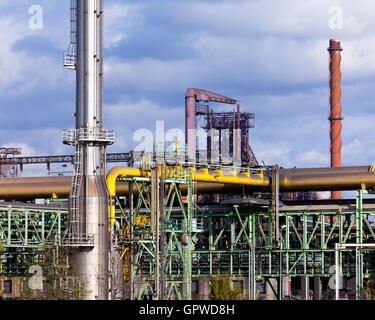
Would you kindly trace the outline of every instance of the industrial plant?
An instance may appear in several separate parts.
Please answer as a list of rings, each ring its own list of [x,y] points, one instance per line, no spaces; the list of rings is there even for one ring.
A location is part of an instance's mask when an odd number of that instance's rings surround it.
[[[71,146],[71,155],[59,155],[22,157],[20,148],[0,148],[0,295],[2,299],[31,299],[35,296],[53,298],[58,295],[66,299],[97,300],[211,300],[217,298],[213,289],[215,281],[228,281],[231,290],[238,292],[237,300],[361,300],[366,284],[375,272],[375,200],[365,196],[375,191],[375,165],[342,167],[341,162],[342,109],[341,104],[341,62],[342,48],[340,40],[328,39],[325,51],[329,60],[329,118],[322,113],[322,121],[329,121],[331,167],[282,168],[277,163],[265,164],[258,160],[251,138],[256,114],[242,111],[240,101],[214,89],[200,88],[182,88],[185,92],[185,127],[184,142],[154,141],[153,152],[126,150],[122,153],[107,153],[107,147],[116,143],[115,132],[103,126],[103,17],[105,13],[102,0],[71,0],[70,49],[63,55],[63,66],[76,74],[76,104],[74,129],[62,129],[62,143]],[[24,166],[46,164],[47,174],[39,177],[23,177]],[[72,175],[50,175],[51,166],[54,162],[73,166]],[[343,199],[341,191],[356,191],[356,199]],[[319,191],[331,191],[330,199],[321,199]],[[226,111],[218,109],[220,105],[227,107]]]

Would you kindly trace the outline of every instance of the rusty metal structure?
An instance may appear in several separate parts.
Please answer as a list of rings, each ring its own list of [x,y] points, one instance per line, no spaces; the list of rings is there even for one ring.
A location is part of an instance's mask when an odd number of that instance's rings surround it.
[[[18,169],[17,165],[13,162],[16,155],[20,155],[23,149],[19,148],[15,148],[3,147],[1,148],[0,149],[0,171],[1,177],[17,177],[18,173]]]
[[[220,95],[206,90],[193,88],[189,88],[186,92],[185,101],[185,140],[187,147],[187,154],[188,160],[195,161],[196,159],[196,154],[197,150],[196,145],[196,134],[197,130],[196,121],[197,110],[199,114],[207,110],[208,113],[209,107],[207,106],[202,109],[199,105],[200,102],[215,102],[229,104],[237,104],[236,100],[231,98]]]
[[[212,129],[218,130],[220,138],[222,135],[222,131],[226,129],[229,133],[229,156],[234,158],[235,154],[240,154],[240,159],[242,164],[251,165],[258,165],[257,160],[250,146],[249,139],[249,134],[250,128],[254,128],[254,124],[251,122],[255,117],[253,113],[230,112],[216,112],[212,109],[207,113],[205,115],[205,124],[203,127],[206,131],[210,131]],[[219,154],[222,154],[222,145],[219,141]],[[238,138],[234,137],[238,133],[237,128],[240,132]],[[210,144],[208,144],[208,150],[210,150]],[[237,140],[237,144],[234,142]]]
[[[342,49],[339,40],[335,40],[331,39],[328,50],[330,57],[329,67],[330,73],[329,85],[330,91],[330,112],[329,116],[330,126],[330,145],[331,167],[341,167],[341,148],[342,144],[341,137],[341,132],[342,126],[341,122],[343,119],[341,115],[342,108],[341,105],[341,71],[340,67],[341,63],[341,53]],[[341,191],[331,191],[331,199],[341,199]]]
[[[281,197],[282,200],[305,200],[319,200],[319,195],[317,191],[313,192],[309,192],[311,191],[307,192],[297,192],[283,193]]]
[[[250,146],[249,139],[249,133],[250,129],[255,127],[253,121],[255,117],[254,113],[240,113],[240,105],[237,100],[201,89],[197,89],[189,88],[186,93],[186,105],[185,110],[186,114],[185,121],[185,127],[186,131],[185,138],[188,150],[188,159],[196,160],[199,155],[196,144],[196,137],[200,128],[205,130],[207,134],[207,161],[213,161],[215,157],[220,162],[238,162],[247,165],[258,165],[257,160]],[[215,112],[208,102],[212,102],[235,105],[235,110],[227,112]],[[204,121],[200,126],[199,125],[202,116]],[[215,149],[216,157],[211,153]],[[218,140],[215,144],[214,140]]]
[[[69,51],[64,57],[64,66],[76,72],[76,96],[75,129],[63,131],[63,143],[75,147],[74,169],[69,197],[69,224],[68,243],[78,248],[75,257],[78,274],[85,286],[85,292],[81,298],[88,300],[97,299],[104,300],[108,299],[109,286],[108,282],[110,245],[109,241],[107,211],[109,201],[106,186],[105,176],[106,166],[106,146],[114,143],[114,132],[103,128],[103,15],[104,11],[103,0],[71,0],[71,41]]]
[[[375,173],[371,171],[373,166],[360,166],[356,167],[322,168],[279,169],[279,188],[280,192],[295,192],[349,190],[357,190],[363,187],[370,189],[375,188]],[[246,169],[238,173],[232,172],[226,173],[219,170],[202,168],[196,170],[197,174],[193,178],[196,182],[195,188],[198,194],[213,194],[220,193],[237,194],[242,192],[251,193],[258,190],[266,192],[270,191],[272,187],[272,175],[266,172],[261,176],[252,173]],[[72,177],[67,176],[55,177],[43,177],[5,178],[0,180],[0,199],[8,199],[29,200],[37,198],[67,198],[71,191],[71,183]],[[125,167],[126,176],[131,177],[146,177],[150,174],[148,170],[141,170],[137,168]],[[125,196],[129,195],[129,186],[118,181],[113,189],[116,193],[112,196]],[[134,184],[131,190],[132,194],[137,194],[140,188]],[[186,186],[181,185],[180,190],[184,195],[187,191]],[[311,201],[311,197],[305,199]]]

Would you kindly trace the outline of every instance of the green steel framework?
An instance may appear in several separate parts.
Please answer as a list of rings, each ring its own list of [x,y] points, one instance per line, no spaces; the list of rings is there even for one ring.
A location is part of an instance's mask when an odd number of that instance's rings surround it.
[[[200,277],[213,277],[219,274],[234,277],[246,277],[250,275],[250,286],[254,289],[256,279],[265,279],[269,277],[290,277],[313,276],[330,277],[334,275],[334,243],[375,243],[375,233],[371,223],[371,217],[375,215],[375,209],[367,210],[362,207],[362,197],[365,190],[357,191],[356,209],[352,210],[333,209],[329,210],[293,211],[281,207],[278,215],[279,231],[282,244],[282,250],[274,235],[274,212],[272,205],[240,204],[209,206],[200,206],[195,193],[195,186],[190,178],[190,174],[188,171],[173,178],[155,175],[153,179],[139,178],[118,178],[136,186],[138,192],[137,196],[131,194],[125,199],[117,199],[116,221],[113,232],[123,247],[124,268],[126,275],[127,295],[134,299],[140,299],[147,295],[152,295],[156,299],[191,299],[191,280]],[[66,210],[50,209],[19,208],[8,206],[0,207],[0,239],[5,249],[2,259],[6,276],[18,276],[28,274],[23,259],[29,255],[34,255],[41,247],[55,244],[63,245],[67,228],[68,214]],[[343,276],[365,278],[374,273],[374,256],[370,249],[340,250]],[[185,200],[178,188],[179,184],[188,184],[188,194]],[[356,261],[356,254],[362,257]]]
[[[354,243],[375,242],[375,235],[370,218],[375,215],[375,210],[363,210],[362,205],[362,196],[365,190],[357,191],[356,210],[330,209],[303,211],[290,211],[282,208],[278,214],[278,221],[281,246],[274,234],[275,217],[272,205],[254,205],[248,204],[222,205],[218,208],[207,207],[202,209],[194,205],[195,192],[188,192],[187,203],[183,203],[178,187],[179,182],[193,185],[191,181],[184,181],[167,178],[163,183],[173,186],[164,197],[164,210],[158,214],[163,216],[166,250],[162,253],[167,262],[163,267],[164,283],[168,292],[183,292],[182,298],[189,299],[191,292],[176,289],[178,284],[183,284],[187,272],[192,278],[201,277],[212,277],[218,274],[234,277],[251,276],[250,286],[253,293],[255,278],[315,276],[330,277],[334,276],[334,243]],[[147,249],[142,241],[146,239],[144,235],[152,233],[152,226],[146,223],[136,226],[134,234],[124,241],[125,245],[133,248],[136,255],[129,282],[148,289],[148,293],[158,296],[155,290],[155,277],[160,267],[155,263],[156,241],[149,241]],[[356,263],[356,252],[348,249],[340,251],[340,259],[342,266],[342,275],[349,277],[368,277],[374,273],[374,256],[371,250],[356,249],[363,258],[360,264]],[[138,215],[146,216],[152,214],[147,205],[151,198],[148,179],[119,179],[134,184],[141,183],[142,187],[138,188],[139,196],[136,203],[130,202],[123,208],[118,200],[121,219],[134,222]],[[141,298],[145,291],[139,290],[137,295],[129,295],[133,298]],[[192,241],[183,246],[186,233]],[[191,251],[191,259],[187,259],[185,247]],[[162,295],[163,300],[171,295]],[[254,247],[256,255],[252,258]]]
[[[8,206],[0,206],[0,241],[4,247],[4,251],[2,257],[4,272],[6,276],[18,276],[26,274],[25,265],[25,258],[30,255],[35,255],[39,249],[46,246],[61,245],[66,231],[67,221],[68,215],[66,210],[48,209],[23,208]]]

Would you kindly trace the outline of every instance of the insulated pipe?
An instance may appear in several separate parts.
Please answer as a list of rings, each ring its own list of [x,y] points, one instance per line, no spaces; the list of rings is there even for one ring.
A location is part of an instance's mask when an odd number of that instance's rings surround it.
[[[294,169],[280,169],[280,192],[301,191],[319,191],[344,190],[353,190],[362,188],[363,185],[370,188],[375,186],[375,172],[368,172],[370,167],[365,166],[361,167],[322,168]],[[65,176],[62,177],[7,178],[0,179],[0,199],[17,199],[28,200],[38,198],[49,198],[55,195],[59,197],[68,197],[71,185],[71,177]],[[217,193],[233,193],[250,192],[254,190],[269,190],[270,186],[269,182],[270,178],[266,175],[263,177],[252,174],[226,175],[219,171],[212,172],[210,175],[207,170],[196,170],[195,176],[197,183],[197,192],[202,194]],[[123,176],[134,177],[150,177],[150,172],[136,168],[120,167],[116,167],[110,171],[107,177],[107,181],[110,191],[112,197],[128,195],[129,191],[128,183],[116,182],[117,177]],[[182,193],[186,193],[186,187],[182,183],[179,187]],[[135,184],[133,190],[134,194],[138,194]],[[329,173],[331,169],[333,173]],[[336,172],[339,170],[343,172]]]
[[[67,183],[71,184],[72,177],[70,176],[50,176],[46,177],[31,177],[9,178],[1,178],[0,181],[0,188],[3,188],[3,185],[18,184],[20,185],[25,184],[37,184],[42,183],[51,184],[51,185],[55,183]]]
[[[340,45],[340,41],[331,39],[329,48],[328,49],[330,56],[330,64],[329,62],[330,76],[329,84],[330,90],[330,113],[329,117],[330,125],[330,143],[331,167],[341,167],[341,148],[342,144],[341,137],[341,131],[342,127],[341,122],[343,119],[341,115],[342,108],[341,105],[341,72],[340,68],[341,60],[341,53],[342,49]],[[341,191],[331,191],[331,199],[341,199]]]
[[[253,191],[257,189],[246,186],[238,185],[233,185],[221,183],[208,183],[200,182],[195,184],[195,189],[197,194],[229,194],[233,193],[242,194],[243,192],[248,193]],[[123,182],[116,182],[116,196],[125,196],[129,194],[129,183]],[[187,184],[178,184],[178,187],[182,195],[187,195],[188,189]],[[141,189],[141,184],[138,185],[138,189],[137,188],[134,182],[133,186],[133,195],[139,195],[138,190]],[[169,187],[168,183],[165,187],[167,193],[169,191]]]
[[[373,171],[371,166],[347,166],[345,167],[338,167],[334,168],[330,167],[314,168],[295,168],[285,169],[283,168],[279,169],[280,176],[287,175],[312,174],[316,175],[327,174],[333,174],[352,173],[356,172],[357,173],[364,173]]]
[[[284,192],[299,191],[321,191],[344,190],[353,190],[362,189],[363,187],[370,188],[375,188],[375,173],[371,172],[363,173],[351,172],[353,173],[331,174],[322,174],[318,175],[314,174],[304,174],[292,175],[294,174],[280,176],[280,191]]]
[[[207,169],[194,170],[196,169],[194,167],[190,167],[193,173],[192,175],[192,179],[198,182],[204,182],[227,183],[232,184],[247,185],[255,187],[261,187],[266,188],[270,186],[271,182],[269,176],[257,175],[249,173],[236,175],[235,171],[230,175],[223,175],[222,170],[214,170],[211,175]],[[107,182],[108,188],[111,198],[116,197],[116,180],[120,177],[151,177],[151,172],[142,170],[138,168],[120,167],[115,167],[107,174]],[[115,215],[115,204],[113,198],[109,208],[110,225],[113,226]],[[166,170],[170,169],[175,170],[181,168],[171,167],[166,167]],[[159,170],[160,175],[162,170]]]
[[[256,187],[267,188],[271,186],[271,180],[268,176],[261,174],[256,174],[245,172],[237,175],[235,171],[231,172],[233,174],[229,174],[224,175],[222,170],[214,170],[210,173],[208,169],[201,169],[195,171],[193,168],[193,174],[192,179],[198,182],[213,182],[218,183],[237,184],[251,186]]]
[[[360,167],[322,168],[280,169],[280,191],[328,191],[340,188],[345,188],[345,190],[354,190],[360,188],[362,183],[369,187],[374,185],[375,181],[375,173],[368,172],[370,167],[366,166]],[[6,178],[0,179],[0,199],[24,199],[47,198],[55,194],[61,197],[66,197],[69,195],[71,179],[70,175],[61,177],[48,177]],[[218,170],[209,173],[207,169],[195,170],[195,178],[197,182],[197,192],[202,193],[237,193],[242,191],[245,185],[245,191],[258,190],[268,190],[270,187],[268,175],[263,177],[253,174],[225,175]],[[110,191],[111,197],[127,195],[129,191],[127,183],[116,182],[117,177],[150,177],[150,172],[142,170],[138,168],[120,167],[114,167],[107,176],[107,181]],[[180,190],[184,192],[184,185],[180,185]],[[135,185],[132,190],[137,193]]]
[[[116,182],[117,178],[122,177],[151,177],[151,172],[149,171],[145,171],[138,168],[124,167],[113,167],[109,172],[107,176],[107,183],[109,192],[111,197],[115,197],[116,195]]]
[[[0,199],[4,199],[27,200],[41,198],[51,198],[55,197],[60,198],[64,198],[68,196],[70,191],[71,185],[71,181],[65,182],[55,182],[51,181],[51,182],[16,183],[12,183],[6,184],[2,183],[0,187]]]
[[[214,170],[212,175],[208,171],[208,169],[196,170],[194,168],[190,168],[193,172],[192,179],[198,182],[205,182],[226,183],[242,185],[246,185],[254,187],[267,187],[270,185],[270,181],[269,177],[261,175],[255,175],[250,173],[237,175],[233,171],[233,174],[228,176],[224,176],[221,170]],[[110,225],[113,226],[115,215],[115,204],[113,200],[116,195],[116,180],[120,177],[151,177],[151,172],[142,170],[138,168],[120,167],[116,167],[111,169],[107,176],[107,183],[109,192],[112,199],[109,209]]]
[[[292,191],[319,191],[342,190],[351,190],[360,189],[364,186],[371,188],[375,186],[375,173],[362,171],[355,172],[355,171],[344,172],[339,174],[334,170],[334,173],[314,173],[314,169],[311,169],[312,174],[286,174],[280,169],[279,187],[281,192]],[[228,174],[224,174],[221,170],[214,170],[210,173],[208,169],[200,169],[190,168],[193,172],[192,178],[197,182],[248,186],[257,189],[267,190],[271,188],[271,178],[266,175],[260,174],[258,175],[246,172],[238,174],[232,172]],[[115,167],[107,174],[107,183],[111,196],[116,196],[116,179],[119,177],[129,176],[150,177],[151,173],[137,168],[119,167]],[[369,169],[371,167],[352,167],[361,170]],[[325,172],[329,172],[328,168],[322,168]],[[346,168],[339,168],[344,171]],[[307,168],[305,172],[310,172]]]
[[[257,175],[250,173],[246,173],[237,175],[234,171],[233,173],[225,176],[221,170],[215,170],[210,173],[207,169],[194,170],[196,168],[190,168],[193,172],[192,179],[198,182],[209,182],[227,184],[233,184],[246,185],[255,187],[259,187],[268,188],[271,184],[270,178],[262,174]],[[110,194],[113,198],[116,194],[116,182],[117,178],[122,177],[150,177],[152,172],[142,170],[138,168],[120,167],[116,167],[111,169],[107,176],[107,183]]]
[[[196,159],[196,103],[199,101],[209,102],[211,101],[221,103],[231,104],[235,104],[238,102],[236,100],[231,98],[214,93],[206,90],[193,88],[189,88],[186,92],[185,99],[185,142],[187,146],[188,150],[188,160],[194,162]]]
[[[107,176],[107,184],[109,193],[111,198],[111,202],[109,206],[109,210],[110,224],[109,228],[113,227],[115,219],[115,203],[114,199],[116,196],[116,182],[117,178],[122,177],[151,177],[151,171],[144,171],[138,168],[124,167],[113,167],[109,172]]]
[[[346,166],[348,167],[329,168],[331,167],[319,168],[299,168],[283,169],[279,169],[280,175],[281,177],[285,175],[301,175],[299,174],[308,175],[314,175],[319,176],[323,174],[331,174],[354,173],[364,173],[372,171],[372,166]],[[0,179],[0,186],[4,184],[8,185],[9,184],[18,183],[16,184],[25,183],[52,183],[50,184],[59,183],[70,183],[72,178],[71,176],[59,176],[53,177],[31,177],[9,178],[4,178]],[[136,173],[140,175],[141,170],[137,168],[133,168],[134,170],[130,171],[126,171]],[[145,172],[146,171],[142,171],[144,176],[147,176]],[[199,172],[203,173],[206,171],[198,171]]]

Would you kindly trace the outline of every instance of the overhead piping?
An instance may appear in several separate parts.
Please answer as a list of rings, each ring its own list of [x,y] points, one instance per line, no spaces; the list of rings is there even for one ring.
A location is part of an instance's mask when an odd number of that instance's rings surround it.
[[[320,168],[280,169],[280,192],[301,191],[321,191],[344,190],[352,190],[361,189],[362,187],[371,188],[375,187],[375,172],[370,171],[372,167],[368,166],[362,166],[358,167]],[[250,192],[255,190],[264,191],[269,191],[271,187],[271,178],[265,174],[263,176],[247,173],[235,174],[234,172],[230,173],[224,173],[220,170],[210,171],[207,169],[201,169],[197,170],[193,169],[193,177],[197,184],[197,192],[204,194],[209,193],[239,193],[244,186],[246,192]],[[71,176],[58,177],[8,178],[0,179],[0,199],[17,199],[28,200],[38,198],[49,198],[54,196],[61,197],[68,197],[70,190]],[[149,178],[152,173],[138,168],[122,167],[115,167],[107,174],[107,182],[111,197],[128,195],[129,191],[129,184],[116,181],[118,177],[142,177]],[[186,189],[182,183],[179,187],[184,194]],[[135,185],[133,187],[134,194],[137,194],[137,189]]]

